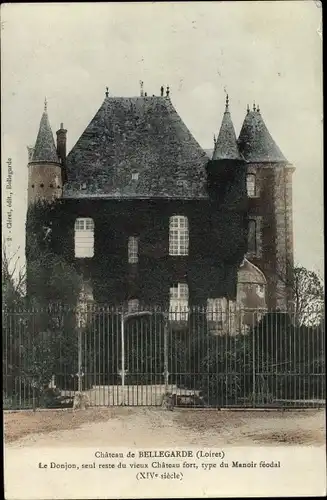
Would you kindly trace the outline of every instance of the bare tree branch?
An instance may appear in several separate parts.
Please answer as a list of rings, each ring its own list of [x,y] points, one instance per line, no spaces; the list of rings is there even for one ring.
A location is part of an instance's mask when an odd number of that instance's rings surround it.
[[[286,261],[277,263],[277,279],[283,283],[289,294],[292,299],[296,324],[305,324],[308,326],[320,323],[324,312],[324,284],[322,278],[318,274],[299,265],[292,265],[292,263]]]

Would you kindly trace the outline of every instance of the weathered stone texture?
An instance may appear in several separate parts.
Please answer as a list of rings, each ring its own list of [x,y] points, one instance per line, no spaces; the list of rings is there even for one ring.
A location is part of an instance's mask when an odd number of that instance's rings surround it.
[[[62,177],[61,166],[57,163],[44,163],[33,163],[29,164],[28,183],[28,204],[36,201],[42,199],[50,201],[57,198],[61,198],[62,194]]]

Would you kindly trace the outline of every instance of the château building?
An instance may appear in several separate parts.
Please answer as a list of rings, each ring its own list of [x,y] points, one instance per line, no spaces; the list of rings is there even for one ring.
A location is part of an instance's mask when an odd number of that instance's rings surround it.
[[[290,297],[282,271],[291,270],[293,259],[292,197],[292,167],[273,140],[263,120],[259,107],[248,108],[237,140],[227,98],[225,111],[212,154],[202,149],[174,108],[169,92],[162,87],[159,96],[113,97],[107,91],[103,103],[70,152],[66,154],[67,131],[61,123],[55,144],[46,105],[41,120],[35,146],[29,149],[28,205],[42,199],[58,205],[51,226],[53,248],[78,270],[83,277],[85,289],[93,301],[110,304],[127,304],[132,308],[142,305],[168,307],[204,306],[211,310],[228,307],[237,303],[246,308],[286,308]]]

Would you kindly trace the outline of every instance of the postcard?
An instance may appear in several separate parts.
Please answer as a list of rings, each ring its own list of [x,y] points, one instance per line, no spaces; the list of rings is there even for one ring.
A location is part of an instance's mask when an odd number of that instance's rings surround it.
[[[320,1],[194,2],[113,2],[1,4],[2,114],[2,312],[4,452],[4,487],[6,500],[268,497],[318,496],[326,494],[324,247],[323,242],[323,175],[322,10]]]

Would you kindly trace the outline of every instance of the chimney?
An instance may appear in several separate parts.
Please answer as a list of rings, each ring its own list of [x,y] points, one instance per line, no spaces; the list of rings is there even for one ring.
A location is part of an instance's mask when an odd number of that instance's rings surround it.
[[[66,180],[66,150],[67,130],[63,128],[63,123],[60,124],[60,129],[56,132],[57,138],[57,153],[62,165],[62,174],[63,182],[67,181]]]
[[[34,147],[32,146],[27,146],[28,154],[28,162],[31,162],[33,157],[34,151]]]
[[[64,163],[65,165],[66,157],[66,142],[67,130],[63,128],[63,123],[61,123],[60,128],[56,133],[57,135],[57,153],[63,165]]]

